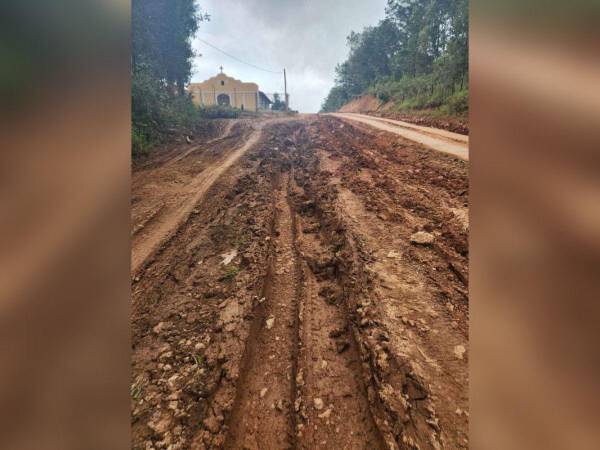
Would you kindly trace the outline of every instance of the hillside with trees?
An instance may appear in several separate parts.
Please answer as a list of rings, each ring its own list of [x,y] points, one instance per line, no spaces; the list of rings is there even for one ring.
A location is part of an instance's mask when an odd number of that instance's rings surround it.
[[[365,28],[362,32],[352,32],[348,37],[349,55],[347,60],[337,66],[335,84],[322,105],[322,112],[336,111],[357,96],[372,94],[385,103],[391,102],[393,110],[400,112],[428,112],[433,114],[464,115],[468,114],[468,0],[388,0],[385,17],[378,25]]]
[[[191,77],[193,52],[191,45],[191,40],[197,30],[201,21],[208,20],[209,16],[202,13],[194,0],[132,0],[132,151],[135,156],[145,151],[150,144],[164,140],[172,129],[191,126],[198,113],[184,89]]]

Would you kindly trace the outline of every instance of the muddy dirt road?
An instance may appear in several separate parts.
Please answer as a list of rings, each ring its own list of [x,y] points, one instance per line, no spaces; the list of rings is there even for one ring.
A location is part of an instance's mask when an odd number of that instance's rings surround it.
[[[469,160],[468,144],[469,140],[468,136],[440,129],[417,125],[402,121],[354,113],[332,113],[331,115],[348,121],[352,121],[368,125],[377,129],[387,131],[401,136],[435,150],[453,155],[465,160]]]
[[[327,116],[307,116],[274,121],[252,120],[223,123],[202,142],[175,149],[133,174],[132,399],[133,449],[451,449],[468,447],[468,162],[450,155],[433,151],[389,133]]]

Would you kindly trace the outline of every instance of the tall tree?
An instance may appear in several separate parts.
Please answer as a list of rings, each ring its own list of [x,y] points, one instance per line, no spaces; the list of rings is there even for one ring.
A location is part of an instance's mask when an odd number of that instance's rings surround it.
[[[350,51],[348,59],[336,68],[337,84],[344,86],[350,96],[362,93],[374,80],[382,79],[391,75],[390,58],[398,49],[398,29],[390,20],[384,20],[374,27],[366,27],[362,33],[353,32],[346,38]]]
[[[197,30],[199,21],[207,19],[209,16],[202,15],[194,0],[132,0],[132,61],[134,73],[143,68],[148,68],[154,77],[182,93],[191,75],[193,51],[191,47],[191,39]]]
[[[190,41],[198,28],[199,22],[209,17],[201,14],[195,0],[132,0],[132,148],[134,155],[143,153],[149,144],[164,139],[172,130],[182,126],[190,126],[194,121],[195,109],[189,96],[185,94],[185,87],[191,76],[193,52]]]
[[[376,26],[365,28],[361,33],[353,32],[348,37],[349,56],[347,60],[337,66],[335,86],[322,106],[330,109],[341,100],[363,94],[377,85],[386,85],[388,92],[381,98],[388,98],[393,94],[403,100],[410,97],[429,95],[434,100],[425,103],[436,103],[435,95],[449,96],[458,88],[464,88],[467,82],[468,66],[468,0],[388,0],[385,19]]]

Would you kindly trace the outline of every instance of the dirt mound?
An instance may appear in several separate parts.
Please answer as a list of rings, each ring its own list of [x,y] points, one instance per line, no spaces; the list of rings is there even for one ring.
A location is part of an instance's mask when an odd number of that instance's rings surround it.
[[[468,118],[453,117],[449,116],[434,117],[422,114],[422,115],[401,113],[391,111],[390,103],[387,103],[379,110],[371,114],[375,116],[408,122],[417,125],[442,129],[456,133],[467,135],[469,135],[469,122]]]
[[[468,118],[445,116],[436,117],[428,115],[427,112],[419,114],[401,113],[394,111],[395,102],[391,101],[384,103],[372,95],[365,95],[356,98],[342,107],[338,112],[345,113],[359,113],[399,120],[423,126],[427,126],[446,130],[457,133],[469,135],[469,122]]]
[[[382,102],[372,95],[364,95],[353,100],[342,107],[338,112],[355,113],[367,113],[376,111],[382,106]]]

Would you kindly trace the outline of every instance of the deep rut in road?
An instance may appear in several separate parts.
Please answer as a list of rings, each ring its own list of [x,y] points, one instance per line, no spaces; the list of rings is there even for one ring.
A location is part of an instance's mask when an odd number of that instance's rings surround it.
[[[315,203],[307,198],[303,188],[296,184],[295,197],[300,211],[297,222],[298,245],[302,260],[303,286],[299,314],[300,329],[298,369],[296,379],[297,390],[296,411],[300,417],[297,423],[297,447],[304,449],[325,448],[348,449],[385,449],[382,437],[373,418],[362,373],[361,357],[343,298],[344,289],[335,259],[335,247],[323,241],[318,232],[321,226]]]
[[[294,441],[293,425],[295,416],[293,412],[295,385],[295,367],[297,356],[298,297],[300,280],[296,255],[294,224],[294,214],[287,200],[288,174],[282,174],[275,182],[275,226],[272,245],[273,253],[263,297],[259,301],[256,323],[248,341],[245,368],[238,390],[238,396],[229,423],[230,429],[224,448],[235,449],[292,448]]]
[[[325,448],[350,449],[385,448],[382,438],[372,417],[365,385],[362,378],[360,357],[350,324],[336,298],[342,290],[336,279],[332,249],[321,242],[314,232],[316,226],[312,202],[304,200],[303,190],[293,182],[293,169],[286,165],[285,172],[276,176],[274,213],[275,223],[272,239],[272,256],[264,290],[247,344],[242,374],[232,412],[228,422],[229,429],[224,448],[235,449],[276,449],[297,448],[304,449]]]
[[[157,211],[137,230],[133,237],[131,262],[132,272],[136,273],[160,246],[178,227],[192,211],[208,190],[223,173],[260,139],[262,124],[259,124],[255,129],[251,129],[249,133],[242,135],[243,139],[238,146],[192,177],[186,185],[175,188],[171,195],[175,200],[168,207],[163,201]]]

